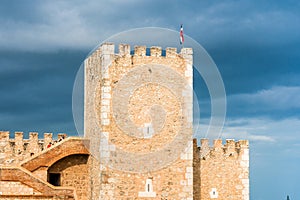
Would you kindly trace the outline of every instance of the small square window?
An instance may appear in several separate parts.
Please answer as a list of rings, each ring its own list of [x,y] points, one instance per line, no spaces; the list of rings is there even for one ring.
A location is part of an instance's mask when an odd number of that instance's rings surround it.
[[[49,173],[48,182],[53,185],[56,186],[61,186],[61,174],[59,173]]]

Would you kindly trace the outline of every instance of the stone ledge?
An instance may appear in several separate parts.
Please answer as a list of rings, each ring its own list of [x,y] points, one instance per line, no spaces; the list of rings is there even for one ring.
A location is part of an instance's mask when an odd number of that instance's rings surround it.
[[[141,197],[156,197],[156,192],[139,192],[138,196]]]

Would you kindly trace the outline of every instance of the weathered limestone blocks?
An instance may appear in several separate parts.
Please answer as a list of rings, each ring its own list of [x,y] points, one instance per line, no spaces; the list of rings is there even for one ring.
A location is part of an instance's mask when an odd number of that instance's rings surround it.
[[[0,181],[1,195],[28,195],[39,194],[39,192],[30,187],[29,187],[26,185],[16,181]]]
[[[37,132],[29,132],[29,139],[24,138],[24,132],[14,132],[14,138],[10,138],[10,131],[0,131],[0,165],[13,165],[18,163],[23,160],[32,156],[46,149],[49,144],[53,145],[57,142],[67,137],[66,133],[59,133],[57,139],[53,139],[52,133],[44,133],[44,138],[40,140]]]
[[[106,57],[110,61],[114,60],[104,55],[114,55],[114,59],[119,58],[117,57],[129,56],[144,57],[148,56],[153,57],[158,57],[175,58],[179,56],[183,58],[191,64],[193,63],[193,52],[192,48],[182,48],[178,54],[177,49],[178,48],[171,47],[167,47],[165,50],[165,56],[163,56],[162,51],[162,47],[156,46],[149,47],[145,46],[134,46],[133,48],[133,52],[131,52],[131,46],[128,44],[119,44],[118,49],[118,53],[115,52],[115,45],[112,43],[106,42],[108,43],[104,43],[96,50],[85,60],[87,65],[92,66],[89,64],[100,64],[104,65],[101,62],[105,62]],[[100,62],[95,57],[99,57],[102,58]],[[149,53],[147,54],[148,49]]]
[[[177,54],[177,48],[173,48],[169,47],[170,48],[166,48],[166,57],[171,58],[175,58]]]
[[[210,148],[208,139],[201,139],[201,146],[193,153],[198,153],[198,151],[200,155],[199,164],[200,172],[199,179],[200,184],[198,187],[198,193],[200,193],[201,199],[208,199],[215,198],[224,200],[229,198],[244,200],[249,200],[249,144],[247,140],[234,141],[233,139],[227,139],[225,144],[223,144],[221,139],[214,140],[213,144]],[[195,185],[195,178],[194,183]]]
[[[126,56],[130,55],[130,45],[126,44],[120,44],[119,47],[119,55],[122,56]]]
[[[137,56],[146,56],[146,46],[135,46],[134,49],[134,55]]]
[[[160,47],[154,46],[150,48],[150,56],[159,57],[162,55],[162,48]]]

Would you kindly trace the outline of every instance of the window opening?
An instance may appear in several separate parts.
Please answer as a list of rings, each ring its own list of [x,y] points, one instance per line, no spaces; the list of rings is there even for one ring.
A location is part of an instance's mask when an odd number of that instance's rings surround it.
[[[49,174],[49,178],[48,182],[51,184],[55,186],[61,186],[61,174],[59,173],[51,173]]]

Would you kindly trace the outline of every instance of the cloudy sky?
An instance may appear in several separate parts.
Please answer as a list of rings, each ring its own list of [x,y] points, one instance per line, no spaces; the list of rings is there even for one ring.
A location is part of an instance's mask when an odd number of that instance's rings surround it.
[[[251,200],[284,200],[289,193],[291,199],[300,199],[299,181],[300,177],[300,48],[300,2],[291,0],[283,1],[239,1],[235,0],[217,1],[175,1],[152,0],[148,1],[130,0],[126,1],[110,0],[104,1],[94,0],[90,1],[76,0],[70,1],[2,0],[0,7],[0,129],[13,131],[31,131],[76,134],[72,113],[72,91],[76,73],[87,54],[98,44],[113,34],[133,28],[154,26],[178,30],[180,23],[184,23],[185,33],[201,44],[210,55],[218,67],[224,81],[227,97],[227,116],[222,138],[246,138],[250,140],[251,156]],[[209,99],[206,92],[199,93],[204,106]],[[203,129],[205,129],[205,115],[208,109],[201,107],[203,114]],[[195,87],[198,92],[201,88],[200,82]],[[202,78],[195,75],[195,83]],[[200,132],[197,137],[205,135]]]

